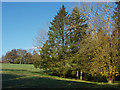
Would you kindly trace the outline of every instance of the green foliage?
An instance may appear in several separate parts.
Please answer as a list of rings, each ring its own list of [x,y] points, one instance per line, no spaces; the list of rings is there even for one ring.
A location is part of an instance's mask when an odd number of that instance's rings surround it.
[[[104,8],[105,11],[107,15],[107,17],[106,22],[103,17],[99,18],[100,13],[96,11],[96,13],[92,18],[92,14],[88,12],[88,15],[85,15],[84,12],[80,12],[80,11],[76,6],[68,16],[68,14],[65,10],[64,6],[60,9],[52,22],[49,23],[52,25],[50,25],[48,33],[48,39],[43,45],[43,46],[40,51],[40,56],[37,60],[36,58],[34,63],[35,67],[42,68],[48,71],[52,72],[53,75],[56,75],[62,77],[68,77],[80,79],[96,81],[113,81],[116,74],[120,73],[119,69],[120,63],[119,65],[120,60],[119,49],[119,44],[118,35],[116,32],[112,32],[110,28],[111,22],[110,24],[110,20],[111,16],[109,16],[110,10],[108,10],[108,4],[106,4]],[[107,22],[106,26],[102,27],[101,26],[102,23],[106,23]]]
[[[5,58],[6,61],[9,61],[9,63],[20,64],[29,64],[33,63],[31,57],[32,59],[32,54],[26,51],[27,50],[18,49],[14,49],[6,53]]]
[[[78,44],[82,38],[85,34],[86,33],[85,29],[87,26],[85,17],[83,17],[80,13],[78,8],[76,7],[73,9],[72,14],[67,15],[67,11],[66,13],[65,9],[63,5],[62,7],[54,18],[55,19],[51,22],[51,26],[49,28],[48,36],[48,40],[46,42],[43,46],[40,52],[40,55],[41,59],[39,60],[39,64],[37,63],[38,66],[42,66],[40,67],[43,68],[47,70],[49,70],[53,72],[53,74],[58,75],[64,77],[68,76],[72,76],[72,73],[70,72],[74,72],[73,69],[71,68],[75,68],[74,70],[75,70],[80,67],[74,67],[70,66],[72,65],[71,60],[69,60],[77,51],[79,47],[79,44]],[[75,66],[79,65],[75,63],[77,65]],[[75,76],[74,74],[73,76]]]
[[[92,36],[86,37],[87,38],[83,40],[80,44],[84,45],[80,47],[79,52],[81,56],[80,60],[81,59],[82,59],[84,63],[83,64],[85,70],[89,71],[90,74],[94,75],[99,74],[106,77],[106,78],[111,79],[113,80],[116,72],[118,72],[118,70],[116,69],[119,64],[118,65],[119,60],[118,53],[117,45],[118,41],[114,36],[112,37],[107,36],[107,32],[106,35],[103,30],[102,30],[98,32],[96,37],[98,38],[93,38]],[[88,65],[87,66],[87,67],[84,66]]]
[[[66,38],[65,40],[66,34],[65,36],[66,32],[66,29],[65,31],[66,27],[66,22],[67,12],[65,11],[64,4],[62,7],[54,18],[54,19],[51,23],[50,21],[51,25],[49,28],[48,36],[49,40],[48,38],[48,44],[50,49],[49,53],[50,51],[51,57],[57,56],[55,57],[58,57],[60,59],[62,59],[65,53],[65,44]]]

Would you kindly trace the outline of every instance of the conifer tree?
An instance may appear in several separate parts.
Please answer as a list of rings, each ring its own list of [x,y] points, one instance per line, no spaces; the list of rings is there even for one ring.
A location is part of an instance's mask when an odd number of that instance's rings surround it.
[[[74,62],[75,59],[74,67],[72,67],[77,69],[77,76],[79,79],[80,70],[79,72],[80,68],[80,64],[79,66],[78,63],[77,58],[78,60],[77,55],[74,54],[78,51],[79,47],[80,49],[80,44],[79,44],[82,40],[83,36],[87,35],[86,34],[87,25],[86,22],[87,19],[82,15],[77,7],[75,7],[72,11],[72,13],[68,16],[68,20],[67,27],[68,25],[67,34],[68,38],[67,36],[67,42],[69,49],[70,53],[69,51],[69,58],[70,56],[73,57],[74,55],[75,58],[74,59],[72,58]]]
[[[82,38],[86,33],[86,29],[87,25],[86,22],[86,18],[83,16],[81,14],[78,8],[76,6],[72,11],[72,12],[73,13],[69,14],[67,26],[68,30],[67,28],[67,34],[68,38],[67,36],[67,42],[70,49],[71,53],[73,53],[73,54],[77,52],[75,51],[77,51],[79,47],[79,43],[82,39]]]
[[[63,58],[65,51],[64,47],[65,49],[65,43],[66,39],[65,41],[66,26],[65,21],[66,21],[67,13],[65,10],[64,4],[62,7],[54,18],[54,19],[51,23],[50,21],[51,25],[49,28],[48,37],[49,39],[48,40],[50,47],[50,51],[52,55],[51,54],[52,57],[57,56],[58,56],[59,59]]]
[[[40,67],[46,69],[44,70],[49,70],[53,72],[54,73],[56,73],[56,68],[57,70],[60,66],[61,65],[57,63],[61,62],[61,60],[63,60],[65,52],[65,41],[66,41],[65,37],[66,33],[65,35],[66,31],[66,25],[65,21],[66,23],[67,12],[65,10],[64,4],[60,10],[59,10],[57,14],[54,18],[54,20],[51,20],[53,21],[49,23],[52,25],[50,25],[48,33],[48,39],[41,49],[40,52],[40,59],[41,57],[39,64],[37,64],[37,67]]]

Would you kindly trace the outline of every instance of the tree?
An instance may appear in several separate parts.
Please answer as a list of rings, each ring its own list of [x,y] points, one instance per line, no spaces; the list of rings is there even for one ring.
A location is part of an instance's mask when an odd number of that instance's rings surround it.
[[[35,38],[34,42],[36,43],[33,45],[37,47],[37,49],[41,49],[43,45],[44,43],[45,45],[45,43],[48,38],[48,34],[46,30],[47,29],[41,29],[41,30],[37,32],[37,36]]]
[[[32,58],[32,54],[30,53],[26,53],[26,55],[24,57],[25,60],[24,63],[31,64],[33,63]]]
[[[5,56],[5,60],[9,61],[10,63],[14,63],[15,58],[17,58],[17,54],[16,51],[17,53],[16,49],[12,49],[11,51],[7,52]]]
[[[112,34],[113,28],[111,26],[113,22],[112,21],[112,16],[111,14],[113,9],[111,9],[113,5],[113,3],[108,3],[108,2],[101,5],[96,5],[97,9],[94,7],[93,9],[94,4],[92,5],[91,4],[87,5],[88,4],[86,4],[84,9],[82,6],[81,11],[83,11],[83,15],[87,18],[88,18],[88,20],[87,22],[89,26],[88,32],[90,33],[89,36],[88,35],[85,39],[84,38],[80,44],[81,46],[79,50],[79,55],[82,57],[80,58],[83,62],[83,65],[86,72],[91,73],[93,75],[100,74],[101,72],[101,76],[103,74],[107,79],[109,83],[112,83],[116,72],[117,72],[117,62],[119,62],[119,59],[117,47],[117,41],[119,40],[112,36]],[[85,8],[88,6],[90,7],[89,8]],[[101,7],[98,7],[99,6]],[[86,66],[88,67],[85,67]]]
[[[50,48],[47,41],[46,42],[43,46],[40,52],[40,61],[39,59],[40,63],[41,64],[38,64],[40,68],[43,68],[47,71],[50,67],[51,63],[50,65],[51,60],[50,53]]]
[[[86,24],[87,18],[86,20],[85,16],[82,15],[77,7],[75,7],[72,11],[72,12],[73,13],[69,14],[68,18],[68,22],[67,26],[68,24],[67,32],[67,36],[66,34],[67,38],[67,44],[69,48],[69,52],[68,57],[73,57],[76,53],[78,50],[80,46],[80,40],[81,42],[84,35],[85,37],[87,28],[87,22]],[[79,66],[77,60],[77,55],[76,57],[75,55],[76,59],[72,59],[77,61],[75,62],[77,63],[73,63],[77,65],[75,67],[77,71],[77,76],[81,76],[79,74],[81,73],[78,73],[80,69],[80,66],[79,68],[80,64]]]
[[[28,63],[31,59],[30,59],[32,55],[31,53],[27,53],[27,51],[26,50],[18,49],[12,49],[11,51],[7,52],[5,56],[5,60],[9,61],[11,63],[18,63],[16,64],[20,63],[20,64],[24,63]],[[29,59],[29,60],[26,59],[30,58]]]
[[[120,0],[119,2],[115,2],[115,3],[117,6],[114,11],[114,14],[112,18],[114,19],[114,24],[113,25],[115,28],[113,32],[113,35],[117,37],[115,38],[118,39],[118,44],[117,42],[118,48],[118,53],[120,57]],[[119,67],[119,71],[120,73],[120,69]]]
[[[68,75],[68,73],[71,69],[71,62],[69,62],[69,58],[71,58],[77,51],[79,47],[79,43],[82,39],[82,38],[86,33],[86,29],[87,25],[86,22],[86,18],[81,15],[78,8],[76,7],[73,9],[72,14],[67,15],[67,11],[66,13],[65,9],[63,5],[62,7],[54,18],[55,19],[51,22],[51,26],[49,28],[48,35],[48,39],[43,45],[43,46],[40,51],[40,57],[39,64],[37,64],[37,66],[45,69],[45,70],[49,70],[53,72],[55,74],[65,77],[65,75]],[[74,69],[76,68],[77,69],[78,67],[76,62],[76,67],[74,67]]]
[[[79,47],[79,44],[78,44],[82,39],[82,38],[86,33],[86,28],[87,30],[86,26],[87,27],[86,21],[87,19],[83,16],[82,15],[77,7],[75,7],[72,11],[72,12],[73,13],[69,14],[68,21],[67,36],[67,38],[68,46],[72,49],[71,52],[72,50],[71,54],[73,51],[73,54],[76,52]]]
[[[11,63],[20,64],[32,64],[33,62],[31,58],[32,58],[32,54],[31,53],[26,51],[27,50],[19,49],[12,49],[12,50],[6,53],[5,58],[5,62],[8,61]]]
[[[8,63],[10,62],[6,60],[4,55],[3,54],[1,58],[3,64],[4,63]]]
[[[26,50],[18,49],[17,50],[17,54],[19,58],[19,62],[20,60],[19,64],[25,63],[24,62],[24,58],[26,54],[27,51]]]
[[[115,24],[114,24],[116,28],[116,30],[120,30],[120,17],[119,19],[120,15],[120,0],[119,2],[115,2],[117,6],[115,9],[114,13],[113,18],[115,22]]]
[[[113,9],[111,9],[113,5],[113,3],[107,3],[109,2],[102,4],[99,5],[97,2],[97,6],[95,3],[89,7],[90,3],[89,5],[85,5],[85,8],[80,8],[80,12],[76,6],[73,10],[71,14],[67,15],[67,13],[63,5],[62,7],[54,18],[55,19],[51,22],[51,26],[49,28],[48,35],[48,39],[43,45],[40,51],[40,57],[36,59],[34,64],[36,68],[37,67],[45,69],[47,71],[52,71],[53,74],[56,75],[64,77],[68,76],[72,77],[72,74],[74,77],[75,73],[77,77],[82,79],[82,73],[84,72],[93,76],[95,76],[99,74],[101,77],[106,77],[109,83],[112,83],[119,70],[119,66],[118,62],[120,62],[120,57],[118,53],[118,44],[117,46],[118,41],[117,34],[112,32],[114,28],[112,26],[113,22],[112,13],[111,15]],[[92,7],[95,6],[96,8]]]
[[[65,21],[67,16],[67,12],[65,11],[64,4],[62,7],[54,18],[54,19],[51,23],[50,21],[51,26],[49,28],[48,35],[48,39],[43,45],[43,46],[40,51],[40,57],[39,64],[40,62],[39,66],[37,63],[38,67],[44,68],[45,70],[49,70],[47,69],[51,70],[56,69],[52,67],[55,66],[56,68],[57,64],[57,63],[54,62],[60,61],[64,58],[65,48],[65,41],[66,25]]]
[[[106,32],[105,34],[103,30],[102,30],[97,33],[97,39],[95,39],[91,36],[85,38],[87,39],[85,39],[79,44],[84,45],[80,48],[79,52],[81,56],[81,58],[83,62],[82,62],[84,67],[87,66],[84,70],[93,75],[100,74],[106,77],[109,83],[112,83],[116,74],[117,72],[118,74],[118,68],[120,60],[119,57],[118,53],[117,44],[118,43],[116,38],[115,37],[111,37],[111,39],[107,34]]]
[[[50,51],[53,55],[51,56],[56,56],[56,54],[59,58],[63,58],[64,55],[63,55],[65,52],[65,43],[66,39],[65,41],[66,30],[66,26],[65,21],[67,16],[67,12],[65,11],[64,4],[62,7],[54,18],[54,19],[51,23],[50,21],[51,25],[49,28],[48,37],[48,43],[50,46],[50,50],[52,51]]]

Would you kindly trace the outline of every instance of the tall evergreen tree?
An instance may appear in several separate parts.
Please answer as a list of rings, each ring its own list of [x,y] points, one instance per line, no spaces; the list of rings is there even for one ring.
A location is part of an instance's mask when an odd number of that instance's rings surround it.
[[[80,71],[81,67],[78,61],[78,56],[77,58],[78,54],[76,54],[79,48],[80,48],[80,44],[79,44],[82,40],[83,36],[87,35],[86,34],[87,25],[86,22],[87,19],[82,15],[77,7],[75,7],[72,11],[72,13],[68,16],[68,20],[67,27],[68,25],[67,34],[67,44],[69,48],[69,52],[68,56],[71,57],[72,61],[72,63],[70,60],[70,62],[72,66],[72,68],[75,68],[73,69],[77,71],[76,75],[77,74],[76,76],[79,78],[80,78]]]
[[[68,25],[67,34],[68,37],[67,38],[68,46],[70,47],[70,51],[72,51],[69,53],[73,53],[73,54],[77,52],[75,51],[77,51],[79,47],[79,43],[82,39],[82,38],[86,33],[86,29],[87,25],[86,22],[86,18],[83,16],[81,14],[78,8],[76,7],[75,7],[70,15],[69,15],[68,19],[68,23],[67,27]]]
[[[51,26],[49,28],[48,36],[48,40],[46,42],[43,46],[40,52],[41,56],[40,65],[39,67],[41,67],[47,70],[47,69],[52,70],[53,73],[55,74],[59,74],[61,77],[61,75],[65,77],[66,74],[68,74],[67,72],[70,70],[71,66],[70,67],[71,62],[65,57],[70,57],[75,54],[77,51],[79,47],[79,43],[82,39],[82,38],[86,33],[86,28],[87,26],[85,17],[83,17],[80,13],[79,9],[76,7],[73,9],[72,14],[67,15],[67,12],[65,11],[64,4],[62,7],[54,18],[55,19],[51,22]],[[76,67],[74,67],[74,69],[78,69],[77,62],[76,63]],[[71,53],[71,56],[70,55]]]
[[[56,72],[56,69],[58,69],[60,65],[60,64],[57,63],[62,61],[61,60],[64,58],[65,50],[65,40],[66,42],[65,38],[66,28],[66,24],[67,12],[65,10],[64,4],[62,7],[54,18],[54,19],[51,23],[50,21],[51,26],[49,28],[48,35],[48,39],[41,49],[40,54],[41,57],[40,58],[39,65],[38,63],[36,67],[40,67],[45,69],[48,70],[53,70],[51,71]]]
[[[49,28],[50,29],[48,33],[48,37],[49,39],[48,40],[50,47],[51,50],[49,51],[53,54],[50,56],[55,57],[53,56],[58,56],[60,59],[63,58],[64,52],[65,54],[65,48],[64,50],[65,46],[65,40],[66,42],[65,38],[66,28],[65,20],[66,22],[67,12],[65,10],[64,4],[62,7],[54,18],[54,19],[51,23],[50,21],[51,25]]]

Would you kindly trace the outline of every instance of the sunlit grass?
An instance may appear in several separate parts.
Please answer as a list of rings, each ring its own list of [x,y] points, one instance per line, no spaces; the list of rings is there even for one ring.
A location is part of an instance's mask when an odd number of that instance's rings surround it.
[[[11,88],[9,87],[13,88],[22,87],[22,88],[27,87],[33,87],[42,88],[40,87],[44,88],[48,87],[53,88],[105,88],[103,87],[112,88],[119,88],[120,86],[120,82],[118,82],[111,84],[106,83],[102,82],[95,82],[80,80],[64,78],[61,78],[57,76],[52,76],[45,73],[44,74],[44,70],[37,68],[37,69],[31,64],[2,64],[2,72],[0,72],[1,73],[3,74],[3,88]]]

